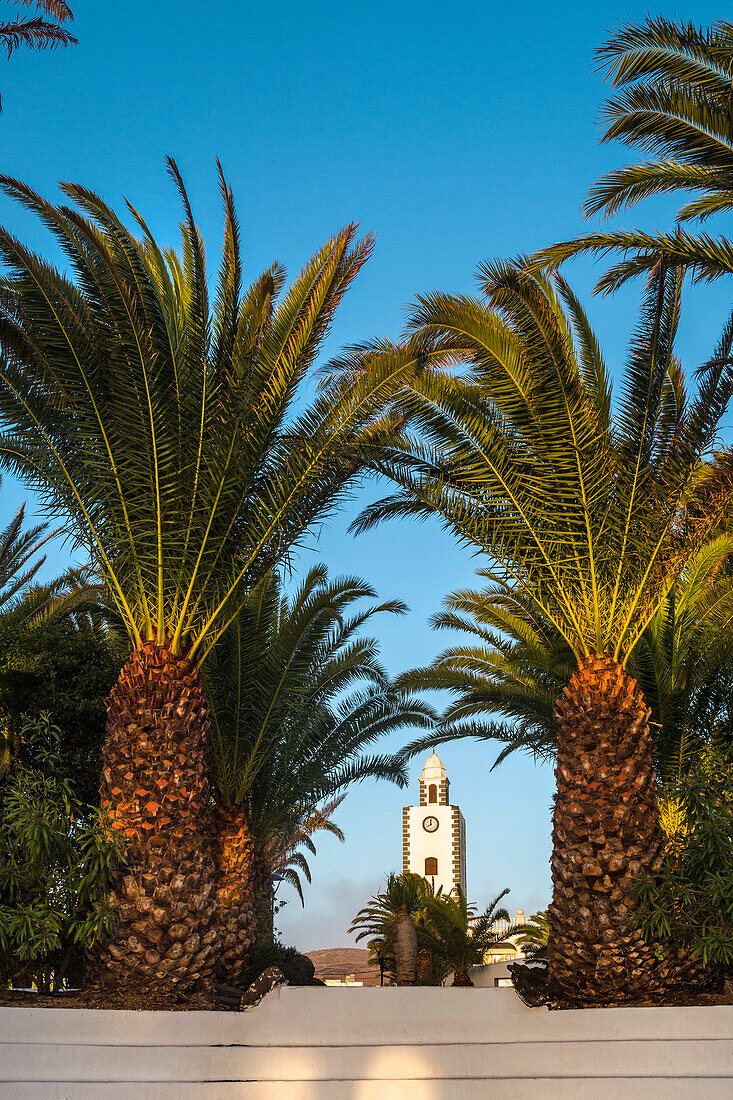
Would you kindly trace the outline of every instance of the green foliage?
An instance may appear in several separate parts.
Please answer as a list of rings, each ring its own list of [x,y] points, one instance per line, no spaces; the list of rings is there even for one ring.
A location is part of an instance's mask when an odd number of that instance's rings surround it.
[[[611,172],[595,183],[584,206],[587,217],[600,212],[610,216],[650,196],[683,191],[694,196],[677,212],[676,221],[703,220],[733,209],[733,118],[730,107],[731,75],[733,71],[733,24],[722,20],[707,28],[650,16],[642,22],[620,28],[596,53],[617,92],[606,102],[603,114],[607,125],[602,141],[618,140],[652,154],[653,158]],[[678,225],[673,233],[646,233],[638,229],[594,233],[544,249],[535,257],[540,265],[556,265],[580,253],[603,254],[620,251],[622,259],[600,279],[597,289],[608,292],[641,272],[652,270],[663,254],[667,263],[694,271],[697,279],[709,280],[733,272],[733,245],[728,239],[687,233]]]
[[[268,967],[275,966],[279,968],[291,986],[306,986],[313,983],[315,972],[315,965],[309,957],[302,954],[294,947],[286,947],[276,939],[266,942],[254,943],[250,949],[249,966],[243,982],[245,988],[258,978]]]
[[[547,959],[547,951],[549,935],[549,920],[547,910],[532,914],[524,926],[524,930],[516,939],[517,945],[522,948],[523,953],[526,957],[536,960]]]
[[[432,617],[433,627],[466,633],[469,639],[439,654],[432,666],[405,673],[399,682],[406,689],[441,688],[454,694],[434,735],[417,738],[402,751],[412,757],[438,742],[467,737],[504,744],[493,767],[519,748],[544,761],[554,759],[556,732],[553,716],[554,705],[577,665],[568,644],[533,599],[513,589],[488,570],[478,574],[491,582],[485,589],[454,592],[445,602],[447,610]],[[733,632],[733,577],[731,573],[732,538],[727,534],[714,537],[683,567],[628,660],[627,667],[638,682],[652,711],[653,747],[658,778],[675,771],[708,743],[733,743]]]
[[[225,222],[223,254],[211,301],[203,244],[176,164],[167,162],[183,207],[181,252],[160,249],[142,216],[130,206],[137,237],[99,197],[80,185],[63,184],[70,205],[55,206],[18,181],[0,177],[2,191],[37,216],[65,255],[67,276],[26,247],[6,229],[0,229],[0,255],[7,273],[2,282],[0,413],[5,425],[0,460],[34,487],[50,511],[65,517],[65,534],[86,551],[135,647],[149,640],[200,661],[236,614],[243,593],[290,553],[314,523],[323,520],[344,496],[372,449],[395,435],[396,419],[384,409],[419,365],[409,348],[376,358],[349,389],[306,397],[315,362],[339,303],[371,252],[372,239],[355,240],[355,228],[349,225],[318,250],[286,292],[284,268],[275,264],[244,287],[237,218],[231,191],[220,177]]]
[[[468,634],[468,639],[438,654],[432,665],[407,672],[397,682],[407,691],[444,690],[453,696],[435,730],[410,742],[403,750],[405,757],[413,757],[445,741],[468,738],[504,745],[491,768],[519,749],[529,752],[536,760],[553,760],[557,735],[553,715],[556,700],[578,664],[565,639],[530,597],[509,587],[489,570],[480,570],[478,575],[491,583],[483,590],[461,590],[444,599],[445,610],[432,616],[431,625],[436,629]]]
[[[436,895],[430,881],[415,873],[396,874],[391,872],[387,878],[385,889],[372,897],[369,904],[360,910],[352,921],[349,932],[356,933],[356,943],[368,937],[389,938],[397,915],[407,914],[417,923],[426,910],[428,899]]]
[[[482,965],[487,951],[506,937],[507,932],[496,930],[493,926],[496,921],[510,921],[508,911],[499,905],[500,900],[509,893],[508,889],[503,890],[479,916],[475,907],[468,905],[464,894],[459,888],[456,895],[439,893],[427,899],[423,920],[418,925],[418,946],[430,951],[432,959],[441,980],[452,973],[465,979],[471,966]]]
[[[380,662],[378,640],[361,634],[362,628],[379,614],[403,614],[405,606],[398,601],[363,605],[377,595],[368,584],[351,576],[330,581],[324,566],[313,567],[291,597],[286,596],[278,576],[270,575],[251,591],[230,627],[215,645],[203,669],[213,720],[210,736],[210,771],[213,790],[220,803],[243,807],[255,845],[265,854],[270,868],[293,886],[303,901],[301,876],[311,881],[306,853],[315,854],[314,833],[325,830],[343,839],[331,817],[348,785],[370,778],[385,778],[402,786],[406,783],[405,763],[396,757],[366,751],[381,738],[403,726],[430,726],[436,718],[431,708],[413,696],[392,687]]]
[[[0,616],[0,711],[10,730],[19,730],[26,721],[47,711],[62,733],[57,749],[61,774],[70,781],[81,802],[93,803],[98,799],[102,747],[106,720],[105,699],[114,683],[125,655],[124,645],[109,631],[94,628],[84,621],[43,622],[31,631],[9,629]]]
[[[22,728],[18,749],[0,787],[0,971],[6,980],[30,975],[40,991],[58,990],[68,978],[78,978],[82,952],[112,928],[113,914],[107,903],[109,884],[123,857],[119,839],[106,828],[101,812],[78,801],[71,783],[60,776],[59,730],[44,716]]]
[[[639,925],[645,938],[658,941],[667,938],[688,948],[692,957],[701,959],[706,966],[715,966],[733,974],[733,765],[729,756],[708,746],[690,765],[687,771],[665,791],[666,799],[673,799],[677,813],[661,815],[668,828],[668,842],[662,866],[657,875],[648,875],[637,880],[636,889],[639,906]]]
[[[445,367],[458,361],[461,374],[426,367],[400,402],[414,432],[408,446],[393,448],[374,466],[399,484],[401,491],[365,509],[355,526],[364,530],[389,517],[438,517],[462,542],[494,559],[506,582],[534,601],[577,656],[600,653],[624,662],[660,606],[681,569],[716,529],[733,491],[730,463],[701,467],[711,455],[718,423],[733,391],[733,368],[729,360],[703,372],[697,395],[683,398],[683,375],[673,351],[680,306],[680,279],[659,263],[648,282],[614,417],[610,412],[611,383],[583,308],[562,278],[551,282],[531,274],[525,262],[485,264],[480,272],[481,299],[435,294],[419,298],[411,319],[411,334]]]

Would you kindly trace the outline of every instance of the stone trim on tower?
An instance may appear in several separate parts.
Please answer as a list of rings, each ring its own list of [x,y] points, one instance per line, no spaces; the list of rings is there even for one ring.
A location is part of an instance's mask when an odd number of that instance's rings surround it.
[[[410,860],[409,824],[409,807],[403,807],[403,874],[407,874],[409,870]]]
[[[461,857],[460,812],[458,807],[452,807],[451,820],[451,838],[452,860],[452,889],[455,894],[461,884]]]

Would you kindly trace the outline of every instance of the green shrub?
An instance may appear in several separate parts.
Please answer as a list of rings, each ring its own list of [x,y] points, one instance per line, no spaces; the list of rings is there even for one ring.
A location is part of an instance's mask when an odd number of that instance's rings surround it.
[[[83,951],[112,929],[113,914],[106,901],[110,882],[122,859],[121,841],[107,828],[100,810],[80,803],[69,780],[63,777],[58,749],[60,733],[45,714],[22,727],[4,775],[0,779],[0,976],[7,982],[34,982],[40,992],[57,992],[67,981],[79,981]]]
[[[645,938],[653,940],[667,939],[688,949],[691,957],[728,974],[733,973],[733,766],[725,754],[708,748],[673,788],[665,790],[662,802],[662,821],[667,823],[668,842],[662,866],[657,874],[641,877],[636,884],[636,894],[639,904],[638,921]]]
[[[300,953],[293,947],[286,947],[276,940],[254,944],[250,951],[250,962],[245,981],[248,987],[263,971],[272,966],[276,966],[280,969],[290,985],[301,986],[313,984],[315,972],[315,965],[309,957]]]

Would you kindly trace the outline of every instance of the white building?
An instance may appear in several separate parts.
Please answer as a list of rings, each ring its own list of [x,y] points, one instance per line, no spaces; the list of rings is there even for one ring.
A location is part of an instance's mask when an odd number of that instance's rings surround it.
[[[429,879],[436,888],[442,886],[444,892],[455,892],[458,886],[466,896],[466,844],[465,821],[458,806],[449,805],[449,783],[443,763],[434,752],[426,761],[419,783],[420,791],[420,805],[403,808],[403,873],[416,873]]]

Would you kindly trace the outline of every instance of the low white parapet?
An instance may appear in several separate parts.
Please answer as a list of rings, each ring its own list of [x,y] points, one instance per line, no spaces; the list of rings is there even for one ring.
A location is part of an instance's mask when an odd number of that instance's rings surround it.
[[[655,1100],[673,1098],[716,1100],[733,1097],[733,1006],[686,1008],[636,1008],[554,1012],[524,1007],[511,989],[371,988],[285,988],[274,991],[256,1008],[243,1013],[205,1012],[147,1012],[14,1008],[0,1008],[0,1096],[5,1100],[218,1100],[432,1100],[470,1100],[477,1097],[505,1100],[576,1100]]]

